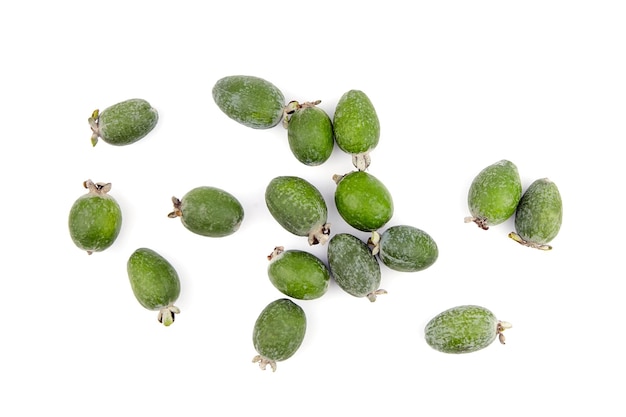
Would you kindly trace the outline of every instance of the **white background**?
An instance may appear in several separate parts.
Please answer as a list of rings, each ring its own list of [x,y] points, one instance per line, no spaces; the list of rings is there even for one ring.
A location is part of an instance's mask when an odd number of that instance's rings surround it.
[[[0,415],[138,415],[336,415],[434,416],[623,415],[624,338],[623,334],[624,140],[626,133],[626,8],[619,1],[455,1],[421,2],[346,2],[321,0],[281,2],[227,1],[9,2],[0,16],[0,124],[3,216],[1,293],[3,318],[0,336]],[[262,308],[282,295],[268,282],[266,257],[276,245],[308,250],[326,260],[325,247],[315,247],[281,229],[267,211],[263,196],[266,184],[277,175],[299,175],[316,185],[326,198],[333,233],[352,231],[334,210],[332,175],[352,170],[350,157],[337,150],[322,167],[304,167],[289,152],[285,129],[253,130],[228,119],[212,101],[211,88],[220,77],[238,74],[256,75],[276,84],[289,100],[322,100],[320,106],[331,115],[340,96],[350,89],[362,89],[376,106],[382,134],[368,171],[384,182],[394,197],[395,213],[389,224],[409,224],[427,231],[438,243],[440,255],[433,267],[418,273],[399,273],[382,266],[384,295],[374,303],[345,294],[334,283],[320,300],[298,301],[308,316],[307,334],[300,350],[273,373],[253,363],[252,326]],[[513,220],[485,231],[465,222],[468,184],[483,167],[505,158],[517,164],[524,188],[537,178],[548,177],[558,185],[564,201],[564,221],[550,253],[526,248],[508,239]],[[432,350],[423,339],[423,326],[437,313],[459,304],[480,304],[512,324],[504,346],[497,343],[469,355],[448,355]],[[85,180],[108,182],[125,215],[121,235],[109,250],[89,256],[74,246],[67,230],[67,215]],[[180,316],[167,329],[135,301],[126,274],[126,258],[141,245],[155,249],[171,261],[181,276]],[[219,186],[237,196],[247,213],[239,232],[216,240],[193,234],[168,216],[172,199],[199,185]],[[150,135],[132,146],[114,147],[102,142],[92,148],[87,119],[93,111],[132,97],[146,98],[160,113],[159,125]]]

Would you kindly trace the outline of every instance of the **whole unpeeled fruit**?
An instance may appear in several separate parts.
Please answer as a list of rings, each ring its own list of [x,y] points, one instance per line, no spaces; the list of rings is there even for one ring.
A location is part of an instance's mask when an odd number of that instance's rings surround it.
[[[479,172],[470,185],[467,201],[471,217],[466,217],[464,222],[475,222],[481,229],[488,230],[490,226],[501,224],[514,214],[522,194],[521,180],[516,165],[507,160],[501,160],[485,168]]]
[[[512,232],[508,235],[517,242],[526,246],[544,250],[551,250],[552,246],[547,244],[557,236],[561,226],[563,213],[562,199],[556,184],[547,178],[542,178],[533,182],[524,193],[517,207],[515,214],[515,226],[516,232]]]
[[[201,186],[188,191],[181,200],[172,196],[174,211],[167,215],[171,218],[180,217],[182,224],[189,230],[199,235],[211,237],[223,237],[233,234],[239,229],[244,218],[244,210],[240,202],[231,194],[217,187]]]
[[[91,139],[92,145],[95,146],[100,138],[107,143],[118,146],[128,145],[136,142],[144,137],[153,130],[158,121],[158,112],[146,100],[134,98],[124,101],[111,106],[102,111],[94,110],[91,117],[88,120],[93,133]]]
[[[308,166],[315,166],[320,165],[329,159],[332,153],[334,145],[334,134],[331,120],[324,110],[318,107],[319,101],[313,102],[306,102],[302,104],[295,102],[290,102],[288,106],[294,108],[283,121],[288,130],[288,141],[290,149],[298,161]]]
[[[275,85],[264,79],[258,77],[245,75],[234,75],[219,79],[215,84],[212,90],[213,99],[219,108],[230,118],[243,125],[257,129],[268,129],[278,124],[283,116],[285,101],[283,93]]]
[[[430,320],[425,327],[425,340],[432,348],[441,352],[458,354],[478,351],[490,345],[498,335],[500,343],[504,344],[505,340],[502,332],[506,329],[512,327],[509,323],[498,320],[492,312],[484,307],[473,305],[462,305],[445,310]]]
[[[282,293],[295,299],[308,300],[316,299],[325,294],[328,288],[330,279],[330,273],[326,265],[318,258],[314,255],[308,252],[296,249],[286,250],[282,246],[278,246],[274,250],[268,257],[270,263],[268,267],[268,275],[271,282]]]
[[[386,229],[381,235],[377,231],[372,232],[372,236],[368,242],[373,248],[372,253],[378,256],[383,263],[388,267],[397,271],[410,272],[414,272],[421,271],[433,265],[438,257],[438,246],[432,237],[427,233],[422,230],[412,226],[406,225],[397,225]]]
[[[90,179],[82,183],[89,191],[75,201],[70,210],[68,222],[70,236],[77,247],[84,250],[89,254],[105,250],[113,244],[119,235],[122,224],[122,214],[120,206],[114,198],[108,194],[111,188],[111,183],[93,183]]]
[[[148,310],[159,311],[157,319],[167,327],[175,321],[175,315],[180,313],[180,309],[172,304],[179,298],[180,290],[180,280],[177,272],[170,262],[154,250],[147,248],[139,248],[130,255],[127,264],[127,271],[133,293],[140,304]]]
[[[262,311],[255,322],[253,330],[253,345],[258,354],[253,358],[253,362],[258,363],[263,371],[268,364],[275,371],[277,362],[286,360],[294,355],[301,345],[305,337],[307,322],[304,310],[292,301],[286,298],[282,298],[274,301],[267,305]]]

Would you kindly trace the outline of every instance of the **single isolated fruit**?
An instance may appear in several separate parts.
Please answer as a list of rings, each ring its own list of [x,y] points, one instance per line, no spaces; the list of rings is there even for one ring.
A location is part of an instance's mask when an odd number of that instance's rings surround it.
[[[298,161],[308,166],[318,166],[328,160],[332,153],[334,145],[334,136],[332,122],[330,118],[324,110],[316,106],[321,101],[307,102],[301,104],[295,101],[290,102],[286,108],[286,114],[282,121],[288,132],[288,141],[290,149]]]
[[[212,90],[213,99],[219,108],[230,118],[243,125],[256,129],[268,129],[278,124],[283,116],[285,101],[283,93],[273,84],[261,78],[247,75],[235,75],[222,78],[217,81]]]
[[[84,194],[75,201],[70,210],[68,223],[70,235],[76,246],[90,254],[104,250],[111,246],[119,235],[122,224],[122,213],[119,205],[115,199],[107,193],[111,190],[111,183],[96,183],[89,180],[83,182],[84,187],[88,189],[88,193]]]
[[[141,139],[154,129],[158,121],[158,112],[146,100],[134,98],[118,103],[107,108],[101,112],[97,109],[93,111],[92,115],[88,120],[92,131],[91,142],[94,147],[100,138],[107,143],[118,146],[129,145]]]
[[[270,263],[268,267],[268,275],[271,282],[276,288],[284,294],[295,299],[306,300],[316,299],[324,295],[327,291],[330,279],[330,273],[326,265],[318,258],[314,255],[308,252],[300,250],[284,250],[284,247],[278,245],[268,257]]]
[[[301,345],[305,337],[307,321],[305,313],[302,308],[289,299],[283,298],[274,301],[267,305],[262,311],[255,322],[253,330],[253,345],[258,354],[253,359],[253,363],[259,363],[260,368],[265,370],[267,365],[276,371],[276,362],[283,361],[294,355]]]
[[[329,268],[332,276],[339,287],[349,294],[356,297],[366,297],[372,302],[376,301],[377,296],[381,294],[386,294],[385,290],[379,288],[381,280],[381,272],[379,264],[376,258],[371,252],[367,244],[355,236],[347,233],[341,233],[333,236],[328,243],[327,253]]]
[[[333,123],[337,145],[343,151],[352,155],[353,163],[356,168],[360,170],[366,170],[370,163],[370,159],[369,152],[377,146],[380,135],[380,123],[375,109],[368,96],[363,92],[359,90],[351,90],[343,94],[337,104],[333,119]]]
[[[374,231],[368,241],[369,246],[372,247],[372,254],[377,254],[379,258],[385,265],[391,269],[404,272],[415,272],[424,270],[434,264],[438,257],[438,246],[432,237],[422,230],[412,226],[406,225],[396,225],[387,229],[381,234]]]
[[[165,258],[152,249],[140,248],[132,253],[127,263],[127,271],[133,293],[141,305],[148,310],[158,311],[158,321],[167,326],[171,325],[175,319],[175,315],[180,313],[179,308],[173,305],[179,297],[180,291],[180,281],[176,270]]]
[[[393,200],[389,191],[379,179],[365,171],[354,171],[344,175],[336,175],[332,178],[337,184],[334,196],[336,207],[341,217],[351,226],[358,230],[370,232],[378,229],[385,225],[392,217],[394,210]]]
[[[180,217],[182,224],[189,230],[199,235],[211,237],[223,237],[233,234],[239,229],[244,217],[244,209],[238,200],[231,194],[219,188],[207,186],[200,186],[191,190],[180,199],[172,197],[174,211],[167,215],[171,218]]]
[[[448,309],[431,319],[425,327],[425,340],[432,348],[441,352],[458,354],[477,351],[487,347],[498,337],[501,343],[505,344],[505,339],[502,333],[505,329],[512,328],[511,324],[497,319],[493,313],[486,308],[474,305],[463,305]]]
[[[560,229],[562,222],[563,209],[561,196],[556,184],[547,178],[543,178],[535,181],[530,185],[521,198],[516,210],[515,217],[515,226],[516,232],[512,232],[508,235],[515,241],[526,246],[543,250],[551,250],[552,246],[547,244],[557,236]]]
[[[507,160],[501,160],[483,169],[474,179],[470,186],[468,194],[468,205],[471,217],[465,217],[465,223],[474,222],[482,229],[488,230],[490,226],[501,224],[514,214],[522,194],[521,180],[516,165]]]
[[[284,229],[297,236],[306,236],[310,245],[323,244],[327,241],[330,233],[330,225],[327,221],[328,212],[326,202],[318,189],[306,180],[295,176],[280,176],[272,179],[266,188],[265,195],[266,206],[274,218]]]

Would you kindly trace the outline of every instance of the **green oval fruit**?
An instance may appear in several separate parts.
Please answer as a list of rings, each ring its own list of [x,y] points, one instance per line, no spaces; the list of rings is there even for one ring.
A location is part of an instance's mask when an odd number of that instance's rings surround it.
[[[556,184],[546,178],[535,180],[529,187],[522,196],[515,213],[515,225],[516,233],[512,232],[508,235],[513,239],[526,246],[544,250],[549,250],[553,248],[547,244],[556,237],[561,227],[563,210],[561,196]]]
[[[406,225],[397,225],[389,228],[380,235],[374,231],[369,243],[374,246],[372,253],[377,254],[382,262],[388,267],[394,270],[406,272],[414,272],[423,270],[434,264],[438,257],[438,246],[432,237],[425,232],[415,227]]]
[[[386,293],[386,291],[379,288],[381,280],[381,271],[377,260],[370,250],[367,244],[351,234],[345,233],[333,235],[328,244],[327,254],[329,267],[332,276],[339,287],[349,294],[358,297],[366,297],[372,302],[376,300],[377,295]]]
[[[308,300],[319,298],[327,292],[330,279],[330,272],[324,263],[318,258],[309,252],[298,250],[289,250],[285,251],[283,246],[279,246],[267,257],[270,262],[268,269],[268,275],[271,282],[282,293],[295,299]]]
[[[334,145],[334,136],[332,122],[330,118],[324,110],[316,106],[320,101],[308,102],[302,104],[291,102],[290,105],[296,108],[289,116],[286,123],[288,131],[288,141],[291,151],[298,161],[308,166],[318,166],[328,160],[332,153]]]
[[[105,250],[113,244],[119,235],[122,224],[122,213],[119,205],[115,199],[108,194],[111,188],[111,183],[93,183],[90,179],[82,183],[89,191],[75,201],[70,210],[68,222],[70,235],[75,245],[89,254]]]
[[[336,207],[341,217],[351,226],[361,231],[374,231],[385,225],[392,217],[394,210],[393,200],[390,193],[383,183],[374,176],[364,171],[354,171],[343,176],[335,175],[334,179],[337,184],[334,196]]]
[[[167,327],[175,321],[175,314],[179,314],[180,310],[172,304],[178,299],[180,292],[180,281],[176,270],[165,258],[152,249],[144,248],[139,248],[129,256],[127,264],[127,271],[133,293],[141,305],[148,310],[159,311],[157,319]]]
[[[182,224],[189,230],[199,235],[211,237],[223,237],[233,234],[239,229],[244,217],[244,209],[238,200],[231,194],[219,188],[207,186],[193,188],[180,199],[173,197],[174,211],[167,216],[173,218],[180,217]]]
[[[118,146],[129,145],[141,139],[154,129],[158,121],[158,112],[146,100],[140,99],[130,99],[111,106],[102,111],[94,110],[91,117],[88,119],[93,133],[91,139],[92,145],[95,146],[100,138],[107,143]]]
[[[508,323],[498,320],[492,312],[483,307],[472,305],[464,305],[451,308],[439,314],[430,320],[425,328],[425,334],[426,342],[433,348],[441,352],[458,354],[477,351],[488,346],[499,336],[500,341],[503,345],[505,341],[502,331],[512,326]]]
[[[213,99],[219,108],[230,118],[246,126],[257,129],[265,129],[270,128],[278,124],[283,116],[285,101],[283,93],[273,84],[259,77],[243,75],[234,75],[222,78],[217,81],[212,90]]]
[[[341,150],[352,155],[355,166],[360,170],[366,169],[369,163],[368,153],[377,146],[380,135],[380,124],[376,111],[369,98],[365,93],[359,90],[350,90],[343,95],[337,103],[333,119],[333,124],[336,143]]]
[[[276,368],[276,362],[283,361],[294,355],[301,345],[305,337],[307,323],[305,313],[302,308],[289,299],[284,298],[273,301],[264,308],[255,322],[253,330],[253,345],[258,354],[253,358],[253,362],[258,363],[263,371],[269,364],[274,372]]]
[[[266,206],[273,217],[284,229],[297,236],[306,236],[310,245],[323,244],[327,241],[330,233],[330,226],[327,222],[327,206],[323,197],[319,190],[309,182],[299,177],[293,176],[279,176],[271,180],[266,189],[265,194]]]
[[[521,180],[516,165],[507,160],[502,160],[483,169],[472,181],[468,194],[468,205],[471,216],[465,218],[465,222],[475,222],[481,229],[488,230],[490,226],[501,224],[514,214],[522,194]]]

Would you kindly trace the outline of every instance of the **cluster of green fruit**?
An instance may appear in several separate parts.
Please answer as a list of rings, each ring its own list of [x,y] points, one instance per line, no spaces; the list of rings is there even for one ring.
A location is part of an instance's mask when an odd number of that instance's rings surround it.
[[[327,263],[307,251],[276,247],[268,257],[270,261],[267,272],[271,283],[286,296],[269,303],[258,317],[253,328],[253,343],[258,355],[253,359],[264,369],[290,357],[299,349],[306,331],[306,318],[303,310],[294,300],[313,300],[325,294],[332,278],[347,294],[372,300],[386,291],[380,288],[381,272],[379,261],[396,271],[415,272],[429,268],[438,258],[438,246],[426,232],[410,225],[397,225],[380,232],[392,217],[394,208],[390,193],[383,183],[367,171],[371,163],[370,152],[377,146],[381,127],[374,107],[363,91],[349,90],[338,101],[332,120],[315,102],[286,102],[283,94],[275,85],[259,77],[237,75],[219,79],[213,87],[213,100],[227,116],[239,123],[255,129],[269,129],[283,122],[292,154],[303,164],[316,167],[328,160],[335,145],[351,157],[355,171],[332,177],[336,184],[334,199],[337,211],[345,222],[356,230],[371,233],[367,243],[350,233],[331,234],[326,203],[319,190],[305,179],[294,176],[280,176],[271,180],[265,191],[266,206],[277,223],[294,235],[306,237],[309,245],[327,244]],[[486,169],[474,180],[469,194],[470,218],[483,228],[503,222],[517,209],[516,232],[511,234],[519,242],[544,249],[556,233],[545,234],[546,224],[554,224],[547,214],[554,201],[548,199],[544,180],[530,187],[522,198],[518,171],[510,162],[504,161]],[[500,321],[487,309],[477,306],[458,306],[440,313],[427,324],[425,334],[427,344],[440,351],[451,353],[471,352],[488,346],[504,330],[511,325]],[[89,191],[76,200],[69,213],[69,230],[74,243],[89,254],[104,250],[113,244],[122,228],[122,213],[118,203],[108,194],[112,185],[88,180],[83,184]],[[180,218],[183,225],[193,233],[210,237],[224,237],[236,232],[244,219],[243,207],[234,195],[215,187],[203,186],[191,190],[180,199],[172,197],[174,208],[169,217]],[[139,248],[129,258],[127,264],[128,275],[134,295],[143,307],[158,312],[159,321],[169,327],[180,310],[174,305],[180,293],[180,282],[175,268],[153,249]],[[96,110],[89,119],[94,147],[99,139],[116,146],[130,145],[146,136],[156,125],[159,113],[144,99],[131,99],[114,105],[101,112]]]
[[[515,232],[510,232],[508,236],[520,244],[530,247],[543,250],[551,250],[552,246],[548,244],[556,237],[561,227],[563,211],[561,195],[555,183],[546,178],[536,179],[522,194],[522,186],[520,176],[516,165],[507,160],[501,160],[481,170],[471,183],[468,195],[468,205],[471,216],[465,218],[465,222],[474,222],[482,229],[487,230],[492,226],[503,223],[514,215]]]

